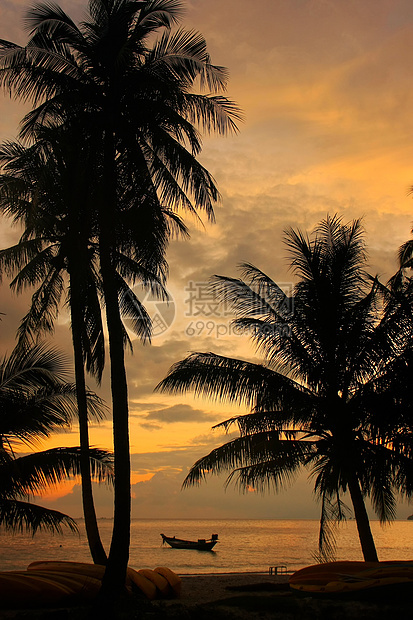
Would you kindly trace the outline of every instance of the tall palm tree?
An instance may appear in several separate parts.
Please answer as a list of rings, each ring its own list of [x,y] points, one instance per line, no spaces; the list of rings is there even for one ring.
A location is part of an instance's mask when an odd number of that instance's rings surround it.
[[[183,485],[197,484],[208,475],[229,471],[228,481],[235,480],[242,490],[250,486],[259,490],[278,489],[290,481],[302,467],[308,468],[314,480],[315,494],[322,501],[319,544],[321,557],[330,557],[334,549],[334,539],[330,525],[346,517],[343,493],[349,492],[365,561],[377,561],[377,555],[365,503],[368,496],[382,523],[394,519],[396,497],[399,491],[409,497],[413,494],[412,434],[397,442],[400,418],[396,414],[411,408],[412,388],[403,400],[396,391],[397,371],[412,354],[412,315],[405,302],[384,307],[380,283],[365,274],[366,255],[360,221],[344,224],[337,216],[320,222],[312,238],[290,229],[285,236],[293,270],[298,279],[291,297],[259,269],[249,264],[243,266],[244,280],[215,276],[214,288],[219,298],[232,306],[237,317],[234,322],[239,329],[249,331],[264,359],[261,365],[211,353],[195,353],[174,366],[157,388],[172,393],[184,393],[193,389],[196,394],[246,405],[251,413],[234,416],[218,425],[227,429],[236,424],[241,436],[217,448],[194,464]]]
[[[57,352],[39,345],[28,349],[15,349],[10,356],[2,359],[0,365],[0,524],[7,529],[18,530],[26,529],[34,533],[40,528],[61,532],[62,525],[76,531],[76,523],[65,514],[42,507],[29,501],[30,496],[38,493],[70,476],[79,475],[81,455],[79,448],[58,448],[22,455],[16,452],[28,447],[32,447],[55,431],[67,427],[76,416],[76,398],[74,385],[64,382],[64,362]],[[112,479],[111,457],[107,452],[91,448],[88,455],[94,478],[100,481]],[[102,414],[101,402],[94,394],[88,394],[89,412],[98,417]]]
[[[102,174],[97,185],[97,221],[99,229],[99,256],[108,331],[111,374],[115,468],[114,528],[104,584],[105,589],[119,590],[123,584],[128,558],[130,523],[130,473],[127,384],[124,359],[124,335],[119,306],[121,293],[115,267],[121,237],[117,234],[120,206],[130,227],[123,241],[123,251],[134,255],[138,243],[142,252],[139,225],[133,216],[136,201],[155,202],[160,199],[166,208],[181,206],[192,211],[202,209],[213,218],[213,204],[219,197],[212,177],[195,159],[202,146],[198,127],[223,134],[235,129],[237,109],[222,93],[227,81],[226,70],[211,64],[203,37],[196,32],[170,31],[182,12],[180,0],[150,0],[146,3],[127,0],[90,0],[89,5],[90,17],[78,27],[56,4],[37,5],[28,11],[27,21],[32,29],[31,39],[24,48],[3,40],[0,67],[3,85],[21,99],[30,100],[37,106],[23,121],[22,135],[27,137],[38,124],[64,123],[74,117],[89,131],[92,145],[98,147],[102,162]],[[120,176],[130,179],[129,201],[119,203]],[[198,94],[192,91],[197,83],[213,95]],[[162,31],[161,37],[151,46],[153,35]]]
[[[96,159],[85,161],[89,153],[79,153],[71,132],[71,141],[59,131],[39,130],[35,145],[26,148],[17,143],[6,143],[0,150],[0,157],[4,174],[0,176],[0,209],[23,226],[24,232],[18,244],[0,252],[0,272],[4,270],[10,276],[17,274],[11,284],[18,292],[28,286],[38,286],[32,300],[32,304],[19,329],[20,345],[52,330],[62,297],[66,296],[71,316],[82,462],[82,496],[86,530],[93,560],[100,564],[106,563],[106,555],[100,539],[93,499],[89,459],[89,441],[87,419],[87,399],[84,366],[100,381],[104,363],[104,342],[99,295],[101,288],[99,273],[96,235],[93,225],[93,187],[89,181]],[[144,337],[150,336],[150,321],[144,309],[131,290],[124,283],[123,287],[127,292],[125,310],[134,320],[135,331]],[[129,262],[129,268],[147,279],[148,274],[142,265]],[[156,276],[151,273],[151,279],[156,282]]]
[[[84,182],[85,172],[80,174],[81,161],[77,157],[77,169],[73,166],[74,144],[72,148],[72,161],[61,160],[61,152],[48,148],[48,141],[44,137],[27,150],[21,145],[12,143],[3,145],[0,155],[4,168],[0,181],[0,209],[24,226],[24,233],[18,245],[0,252],[1,271],[17,276],[12,284],[19,291],[26,287],[40,284],[32,298],[32,304],[19,329],[19,346],[43,336],[43,332],[52,330],[65,286],[65,270],[69,272],[69,289],[72,293],[70,306],[72,322],[72,333],[81,453],[81,470],[82,498],[86,532],[92,557],[96,563],[105,564],[106,554],[100,539],[93,499],[89,457],[89,442],[87,418],[87,393],[84,372],[84,361],[99,381],[103,366],[104,350],[100,308],[93,273],[94,265],[88,254],[88,246],[83,243],[88,231],[86,206],[89,196]]]

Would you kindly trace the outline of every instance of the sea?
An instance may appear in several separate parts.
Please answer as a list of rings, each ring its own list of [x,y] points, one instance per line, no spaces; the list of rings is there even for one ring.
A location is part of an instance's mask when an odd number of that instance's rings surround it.
[[[315,520],[187,520],[162,519],[133,519],[131,526],[130,565],[136,569],[166,566],[181,575],[190,574],[251,572],[268,573],[270,567],[281,567],[289,572],[316,563],[319,523]],[[33,536],[26,534],[0,531],[0,570],[24,570],[32,561],[47,560],[58,560],[91,562],[83,521],[78,519],[79,534],[67,533],[60,535],[41,532]],[[383,527],[378,521],[372,521],[371,526],[380,560],[413,560],[413,521],[399,520]],[[336,534],[337,547],[336,560],[362,560],[355,520],[351,520],[339,525]],[[212,534],[218,534],[219,540],[214,551],[178,550],[162,544],[161,534],[187,539],[210,538]],[[113,523],[111,519],[99,519],[100,532],[105,548],[109,547]]]

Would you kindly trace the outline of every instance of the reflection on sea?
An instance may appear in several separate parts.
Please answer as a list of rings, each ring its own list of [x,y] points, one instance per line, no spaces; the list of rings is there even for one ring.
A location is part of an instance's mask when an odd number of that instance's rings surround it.
[[[153,568],[160,565],[167,566],[179,573],[238,572],[267,572],[269,566],[286,565],[290,571],[315,563],[313,554],[317,551],[318,531],[318,522],[313,520],[162,520],[136,519],[132,521],[130,560],[130,565],[136,568]],[[67,533],[63,536],[40,533],[33,537],[19,534],[0,533],[1,570],[23,569],[31,562],[37,560],[68,560],[89,562],[90,558],[82,519],[79,524],[80,535]],[[413,560],[413,521],[397,521],[383,528],[375,520],[371,524],[380,560]],[[348,521],[337,529],[337,559],[362,560],[355,521]],[[160,533],[187,539],[209,538],[213,533],[217,533],[220,541],[212,552],[172,549],[162,545]],[[108,548],[111,536],[112,520],[102,519],[99,523],[103,542]]]

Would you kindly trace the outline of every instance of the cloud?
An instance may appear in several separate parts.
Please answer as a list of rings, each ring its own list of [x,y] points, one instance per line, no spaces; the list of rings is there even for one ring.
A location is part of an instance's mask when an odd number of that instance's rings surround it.
[[[140,423],[146,425],[155,422],[162,422],[163,424],[182,423],[188,422],[195,423],[214,422],[220,417],[215,414],[206,413],[200,409],[196,409],[187,404],[178,404],[165,408],[156,410],[140,416],[146,422]]]
[[[63,497],[66,497],[74,492],[75,487],[79,485],[79,481],[69,480],[65,480],[57,486],[52,486],[48,489],[34,496],[38,501],[41,504],[45,502],[53,502]]]
[[[146,410],[144,411],[150,410],[157,409],[162,407],[162,404],[158,402],[140,402],[134,401],[133,403],[133,407],[134,411],[138,410]]]
[[[201,453],[194,448],[183,448],[175,451],[131,455],[133,470],[144,476],[149,472],[154,475],[148,480],[132,484],[132,517],[137,518],[157,518],[182,519],[188,518],[235,519],[241,518],[252,519],[318,519],[320,515],[320,507],[314,497],[312,481],[308,479],[308,472],[302,472],[292,484],[277,494],[270,492],[263,495],[249,489],[245,494],[241,493],[232,485],[225,489],[225,476],[210,476],[200,485],[183,489],[182,484],[189,467]],[[38,503],[66,513],[74,517],[82,516],[81,492],[80,485],[76,484],[65,496],[39,499]],[[113,492],[107,485],[94,485],[94,495],[97,512],[100,517],[111,517],[113,513]],[[400,519],[412,512],[407,505],[400,505]]]
[[[167,472],[173,472],[181,475],[182,480],[194,463],[201,458],[217,447],[235,438],[238,433],[226,433],[221,430],[197,435],[179,444],[172,445],[162,444],[158,450],[150,451],[132,452],[131,457],[131,467],[134,474],[143,475],[162,471]]]
[[[225,489],[225,476],[217,477],[209,477],[207,481],[196,487],[182,489],[183,474],[166,471],[160,471],[153,476],[151,480],[133,485],[134,498],[132,504],[132,513],[134,517],[146,517],[150,515],[159,518],[167,514],[169,518],[186,518],[189,513],[194,518],[240,518],[241,514],[243,518],[302,518],[304,514],[311,518],[317,518],[319,511],[316,503],[312,497],[311,487],[305,478],[299,479],[294,497],[291,491],[282,492],[277,495],[271,493],[264,495],[249,492],[244,494],[240,493],[233,487]]]
[[[174,515],[223,514],[268,516],[313,514],[310,492],[307,509],[299,496],[303,489],[297,485],[281,511],[281,496],[249,504],[247,498],[222,493],[222,485],[211,481],[203,488],[180,492],[180,485],[191,464],[225,439],[209,431],[212,424],[243,411],[240,407],[181,395],[156,394],[152,391],[173,364],[193,351],[209,351],[255,361],[258,355],[246,336],[233,335],[228,316],[190,315],[186,289],[190,282],[207,282],[214,273],[238,278],[237,264],[250,261],[279,283],[292,280],[282,234],[290,226],[308,231],[327,213],[341,213],[346,221],[363,215],[371,274],[379,273],[384,280],[394,272],[397,247],[411,236],[412,203],[406,189],[413,183],[412,113],[413,95],[409,85],[413,44],[413,3],[409,0],[260,0],[253,5],[250,0],[188,0],[184,27],[200,29],[206,37],[213,62],[230,68],[229,94],[244,110],[246,119],[238,135],[221,138],[206,136],[200,161],[214,175],[223,200],[215,209],[217,223],[201,226],[185,214],[192,235],[189,241],[172,240],[167,256],[170,267],[168,286],[175,298],[176,314],[172,326],[149,347],[134,342],[134,354],[126,356],[130,409],[132,460],[134,471],[154,478],[134,487],[136,516],[166,515],[166,507]],[[6,280],[2,285],[0,333],[3,353],[14,348],[16,328],[29,307],[31,290],[18,297],[9,292]],[[20,25],[27,0],[5,0],[1,6],[3,36],[22,43],[27,39]],[[28,108],[4,97],[0,119],[0,140],[10,139],[17,134],[19,120]],[[72,357],[69,324],[62,319],[50,341]],[[91,427],[91,444],[111,446],[111,423]],[[1,248],[15,243],[20,233],[4,219],[0,230]],[[82,19],[87,0],[62,0],[62,7],[77,19]],[[110,404],[110,373],[107,367],[100,387],[89,376],[88,383]],[[97,487],[97,502],[102,515],[111,513],[112,494]],[[67,504],[72,514],[80,514],[80,493],[76,486]],[[79,443],[75,432],[65,438],[65,443]],[[63,442],[60,436],[51,438],[51,446]]]

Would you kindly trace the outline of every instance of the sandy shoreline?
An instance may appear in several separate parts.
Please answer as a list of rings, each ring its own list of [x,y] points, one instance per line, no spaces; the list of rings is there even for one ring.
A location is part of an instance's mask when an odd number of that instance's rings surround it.
[[[202,604],[216,601],[234,596],[234,592],[243,591],[247,592],[252,596],[261,594],[265,587],[259,588],[257,592],[250,587],[264,584],[285,584],[285,589],[287,589],[288,579],[286,575],[275,576],[268,573],[209,573],[207,574],[192,574],[180,575],[182,582],[182,593],[179,601],[185,604]]]
[[[270,587],[270,593],[278,583],[284,590],[288,592],[288,575],[277,576],[257,572],[253,573],[218,573],[196,574],[179,574],[182,581],[181,597],[173,599],[161,599],[150,602],[140,598],[126,602],[126,607],[131,607],[130,612],[123,611],[119,617],[135,618],[133,606],[140,608],[139,617],[154,619],[158,618],[187,616],[192,618],[192,613],[197,614],[199,609],[210,604],[215,604],[246,593],[250,596],[261,596],[267,593],[266,589]],[[25,618],[32,618],[37,620],[41,618],[87,618],[88,614],[85,608],[79,609],[73,608],[71,609],[49,610],[44,609],[20,610],[0,610],[0,620],[7,620]]]
[[[410,600],[374,600],[347,600],[296,595],[289,587],[289,575],[271,575],[267,573],[226,573],[217,574],[180,575],[182,580],[182,596],[174,601],[157,601],[152,604],[152,610],[146,617],[143,613],[143,619],[204,620],[212,618],[216,620],[373,620],[387,620],[394,616],[401,618],[411,616]]]
[[[180,575],[182,582],[182,593],[180,598],[171,600],[157,600],[152,602],[139,598],[125,600],[109,618],[113,620],[212,620],[251,620],[387,620],[395,615],[399,618],[411,617],[410,600],[391,600],[371,601],[344,600],[298,596],[291,591],[288,583],[289,575],[270,575],[266,573],[215,573],[213,574],[192,574]],[[102,619],[105,614],[96,615],[91,607],[73,608],[0,611],[0,620],[86,620],[97,618]]]

